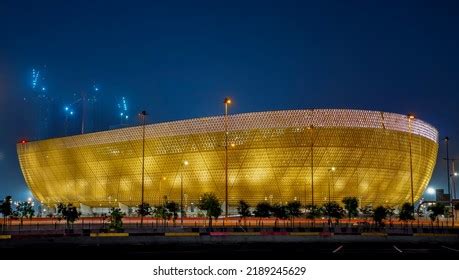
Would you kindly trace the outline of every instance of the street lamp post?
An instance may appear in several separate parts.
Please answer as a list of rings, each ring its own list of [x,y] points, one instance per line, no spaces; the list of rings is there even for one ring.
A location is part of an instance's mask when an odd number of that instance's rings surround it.
[[[454,228],[455,218],[455,206],[452,202],[452,200],[456,198],[456,185],[455,178],[456,176],[457,178],[458,174],[455,170],[455,159],[453,159],[452,162],[452,177],[451,175],[453,185],[452,189],[452,193],[450,196],[451,206],[452,212],[452,216],[453,222],[452,220],[452,225]]]
[[[455,160],[457,159],[451,159],[452,165],[452,171],[451,175],[452,181],[452,193],[451,200],[455,199],[456,197],[456,189],[455,176],[456,178],[459,174],[455,171]]]
[[[455,165],[456,159],[452,159],[451,162],[452,167],[450,168],[454,171],[451,174],[452,179],[453,183],[453,188],[451,190],[452,194],[451,199],[456,199],[456,180],[453,178],[456,177],[459,175],[456,171]]]
[[[415,215],[414,196],[413,176],[412,159],[412,121],[413,121],[415,117],[413,114],[410,114],[406,117],[408,117],[409,131],[409,146],[410,166],[410,176],[411,196],[411,200],[412,204],[413,218]]]
[[[141,177],[142,175],[141,181],[142,179],[141,186],[141,222],[141,226],[143,226],[144,206],[144,181],[145,161],[145,130],[146,118],[147,114],[146,111],[142,111],[139,115],[141,117],[142,121],[142,173]]]
[[[230,98],[226,97],[224,100],[225,115],[224,116],[225,136],[225,217],[228,217],[228,208],[229,210],[228,203],[228,107],[231,103],[232,102]]]
[[[166,180],[166,177],[163,176],[160,180],[159,183],[158,198],[158,205],[161,205],[161,188],[162,182]]]
[[[184,167],[188,165],[190,163],[186,160],[185,159],[182,163],[181,174],[181,182],[180,199],[180,211],[181,225],[183,228],[183,218],[184,214],[183,201],[183,171]]]
[[[331,217],[330,213],[331,203],[331,192],[330,181],[330,177],[329,175],[328,182],[328,206],[329,208],[327,212],[328,212],[329,228],[331,225]],[[331,167],[328,171],[330,176],[330,172],[331,174],[333,186],[334,189],[334,173],[336,170],[336,168],[335,167]]]
[[[331,174],[333,186],[334,189],[334,173],[336,170],[336,168],[334,167],[332,167],[328,170],[330,174],[331,171]],[[331,193],[330,182],[328,185],[328,198],[330,204],[331,202]],[[329,178],[330,180],[330,177]]]
[[[450,208],[452,212],[452,224],[454,227],[454,210],[452,206],[452,198],[451,185],[450,183],[451,179],[451,175],[449,161],[450,163],[449,152],[449,137],[445,137],[444,139],[446,148],[446,154],[447,172],[447,177],[448,179],[447,184],[449,196],[449,200]]]
[[[311,125],[307,128],[310,130],[311,142],[310,148],[311,160],[310,162],[311,166],[311,171],[310,169],[311,175],[311,204],[313,208],[314,206],[314,153],[313,148],[314,144],[313,135],[313,129],[314,129],[313,125]],[[306,203],[306,189],[305,191],[305,205]]]

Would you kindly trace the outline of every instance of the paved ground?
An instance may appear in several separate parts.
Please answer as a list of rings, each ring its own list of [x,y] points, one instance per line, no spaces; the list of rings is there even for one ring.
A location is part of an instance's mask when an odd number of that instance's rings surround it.
[[[343,239],[339,240],[333,239],[312,239],[292,240],[285,242],[271,239],[268,243],[261,240],[252,243],[250,240],[233,242],[199,242],[181,239],[170,239],[166,242],[158,242],[153,239],[129,238],[128,239],[112,238],[102,240],[88,239],[84,241],[73,238],[18,240],[0,240],[1,258],[6,259],[459,259],[459,240],[438,241],[433,240],[393,239],[368,239],[359,241]]]

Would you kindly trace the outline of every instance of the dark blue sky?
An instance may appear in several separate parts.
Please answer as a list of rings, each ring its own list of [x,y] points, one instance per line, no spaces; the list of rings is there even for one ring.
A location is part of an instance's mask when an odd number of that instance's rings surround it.
[[[298,108],[361,108],[402,113],[414,112],[420,118],[436,126],[442,136],[449,135],[451,139],[451,157],[459,154],[458,104],[459,82],[459,6],[455,1],[181,1],[4,1],[0,3],[0,196],[12,194],[19,199],[25,199],[27,192],[17,161],[15,143],[23,133],[21,100],[30,90],[30,71],[34,66],[47,64],[49,94],[63,99],[97,81],[107,98],[122,95],[128,96],[133,112],[144,109],[150,112],[151,122],[221,114],[223,96],[230,95],[234,98],[233,112],[241,112]],[[431,185],[440,187],[446,184],[444,162],[439,161]],[[445,149],[441,146],[440,157]]]

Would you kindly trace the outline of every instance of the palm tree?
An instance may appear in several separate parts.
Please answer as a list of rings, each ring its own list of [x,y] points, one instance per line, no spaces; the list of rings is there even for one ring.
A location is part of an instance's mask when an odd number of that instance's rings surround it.
[[[383,206],[379,206],[374,209],[373,218],[374,222],[375,220],[376,225],[381,226],[383,226],[384,225],[383,220],[386,219],[387,215],[387,209]]]
[[[197,206],[201,210],[206,211],[206,214],[209,219],[209,226],[211,229],[212,225],[212,218],[216,219],[222,214],[221,203],[217,196],[213,193],[204,193],[201,198]]]
[[[292,227],[294,223],[294,219],[301,216],[303,214],[301,211],[301,203],[298,201],[290,201],[292,202],[288,202],[286,206],[287,214],[288,217],[291,218],[292,223]]]
[[[177,202],[171,201],[169,201],[165,203],[165,207],[169,213],[169,218],[172,217],[173,219],[173,223],[175,227],[176,220],[178,217],[178,211],[180,210],[180,206]]]
[[[254,212],[254,216],[259,218],[259,223],[261,223],[261,219],[263,218],[267,218],[272,216],[272,207],[268,202],[264,201],[265,202],[261,202],[256,205],[256,208]]]
[[[349,221],[349,223],[351,223],[351,219],[352,217],[356,217],[358,214],[358,199],[355,197],[345,197],[342,199],[342,203],[343,203],[348,215]]]
[[[309,219],[313,219],[321,217],[323,210],[322,208],[315,205],[309,204],[311,205],[306,205],[306,217]]]
[[[56,215],[59,222],[60,222],[60,221],[63,217],[63,212],[66,207],[66,205],[62,203],[58,203],[56,207],[57,208],[57,212]]]
[[[396,216],[395,215],[395,209],[394,207],[390,207],[390,206],[386,208],[387,212],[387,216],[389,217],[390,226],[392,226],[392,217]]]
[[[445,205],[440,203],[436,203],[428,207],[429,215],[433,226],[433,222],[437,221],[437,226],[439,226],[439,221],[438,216],[446,214],[445,213]]]
[[[284,220],[288,218],[287,207],[283,205],[277,203],[273,205],[271,210],[274,217],[276,218],[275,223],[275,227],[277,227],[278,218],[279,219]]]
[[[71,227],[73,230],[73,225],[76,220],[78,220],[81,214],[77,209],[77,208],[70,203],[71,204],[66,205],[65,208],[62,209],[62,215],[65,220],[66,220],[67,227],[70,231]],[[72,225],[72,227],[69,226]]]
[[[366,222],[369,217],[373,217],[374,209],[373,211],[373,206],[371,205],[367,205],[363,207],[360,210],[363,215],[365,219]]]
[[[122,209],[118,208],[111,208],[109,215],[109,220],[110,222],[109,229],[113,230],[118,231],[122,230],[123,226],[122,218],[126,215],[120,210]]]
[[[237,209],[240,216],[244,221],[244,223],[245,225],[246,217],[250,217],[251,215],[250,209],[250,205],[245,201],[244,200],[240,200],[238,204],[238,205]]]
[[[163,225],[165,225],[167,220],[171,218],[172,217],[172,213],[169,212],[167,208],[163,205],[158,205],[160,206],[155,206],[153,213],[156,218],[161,218],[163,222]]]
[[[27,218],[31,219],[33,216],[35,212],[32,202],[28,201],[21,201],[23,202],[19,202],[16,207],[16,211],[19,215],[21,220],[21,226],[23,222],[23,218]]]
[[[6,226],[7,218],[12,215],[13,212],[12,207],[12,197],[10,196],[6,196],[2,203],[0,205],[0,212],[3,216],[4,222],[4,226]]]
[[[413,213],[413,205],[407,202],[403,204],[399,212],[399,219],[402,221],[407,222],[415,219]]]
[[[152,212],[152,210],[149,204],[150,203],[143,203],[139,204],[136,210],[137,214],[143,219],[143,217],[150,215]]]
[[[312,219],[312,225],[314,228],[315,223],[315,219],[321,217],[323,213],[323,209],[320,207],[319,207],[316,205],[308,204],[310,205],[306,205],[305,208],[306,218],[311,219]]]
[[[333,202],[328,202],[323,205],[324,213],[328,216],[329,224],[330,226],[333,218],[336,220],[336,223],[339,223],[339,220],[344,217],[344,210],[337,202],[331,201]]]

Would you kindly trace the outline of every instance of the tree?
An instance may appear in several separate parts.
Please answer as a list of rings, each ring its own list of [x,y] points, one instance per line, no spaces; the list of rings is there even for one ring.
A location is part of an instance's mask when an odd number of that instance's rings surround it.
[[[306,206],[306,217],[309,219],[315,219],[321,217],[322,213],[322,208],[311,204]]]
[[[162,219],[164,223],[169,219],[172,217],[172,213],[169,212],[167,208],[163,205],[158,205],[160,206],[155,206],[153,213],[156,218],[160,218]]]
[[[387,209],[383,206],[379,206],[374,209],[373,218],[373,219],[378,226],[382,226],[384,225],[383,220],[386,219],[387,215]]]
[[[435,204],[428,206],[429,216],[433,225],[433,222],[437,221],[437,226],[439,223],[439,221],[438,216],[446,214],[445,213],[445,205],[440,203],[435,203]]]
[[[7,218],[13,214],[12,205],[12,197],[10,196],[6,196],[3,201],[0,205],[0,212],[3,216],[4,221],[4,225],[6,225],[6,222]]]
[[[33,207],[33,202],[29,201],[23,201],[18,203],[16,207],[16,211],[21,220],[21,225],[23,221],[23,218],[27,218],[31,219],[33,216],[35,212],[34,208]]]
[[[142,203],[140,204],[139,204],[136,210],[136,212],[140,217],[144,217],[150,215],[152,212],[152,210],[149,204],[147,203]]]
[[[250,205],[245,201],[244,200],[240,200],[238,204],[237,211],[238,209],[238,214],[243,218],[250,217],[251,215],[250,209]]]
[[[73,225],[76,220],[78,220],[81,214],[77,209],[77,208],[70,203],[63,208],[62,209],[62,215],[65,220],[66,220],[67,228],[69,229],[73,228]]]
[[[251,216],[250,206],[246,201],[242,200],[240,200],[238,204],[238,205],[237,209],[239,214],[241,218],[242,219],[244,220],[244,224],[245,224],[246,218]]]
[[[272,215],[272,206],[267,202],[261,202],[256,205],[256,208],[254,212],[254,216],[257,217],[262,218],[271,217]]]
[[[123,226],[122,218],[126,215],[122,212],[120,208],[111,208],[110,212],[109,213],[109,220],[110,224],[109,225],[109,229],[116,230],[116,231],[121,230],[122,230]]]
[[[204,193],[201,198],[197,206],[200,210],[205,211],[206,211],[206,214],[209,219],[209,227],[212,227],[212,218],[216,219],[222,214],[221,203],[218,198],[214,193]]]
[[[392,225],[392,217],[396,216],[395,215],[395,208],[393,207],[388,207],[386,209],[387,211],[387,215],[389,218],[390,225]]]
[[[66,210],[66,205],[62,203],[58,203],[56,209],[57,207],[57,217],[59,221],[63,218],[63,212],[65,208]]]
[[[399,212],[399,219],[402,221],[407,222],[410,220],[414,220],[413,209],[414,209],[413,205],[407,202],[403,204]]]
[[[354,217],[356,217],[358,214],[358,199],[355,197],[345,197],[342,199],[342,203],[343,203],[348,215],[349,220],[349,224],[351,222],[351,218]]]
[[[286,219],[288,218],[287,207],[278,203],[277,203],[272,206],[271,211],[273,215],[276,219]]]
[[[323,205],[324,213],[325,214],[327,215],[329,219],[329,223],[331,223],[331,219],[335,219],[337,224],[338,222],[339,224],[339,220],[344,217],[344,210],[338,203],[333,201],[334,202],[328,202]]]
[[[303,214],[301,211],[301,203],[298,201],[292,201],[287,203],[286,208],[288,217],[292,219],[299,217]]]
[[[374,212],[373,207],[372,205],[367,205],[360,209],[360,210],[366,221],[369,217],[373,217]]]
[[[168,215],[169,220],[172,216],[174,225],[175,225],[176,220],[178,216],[178,212],[180,209],[180,208],[179,204],[173,201],[167,201],[165,204],[165,208],[166,208],[169,214]]]

